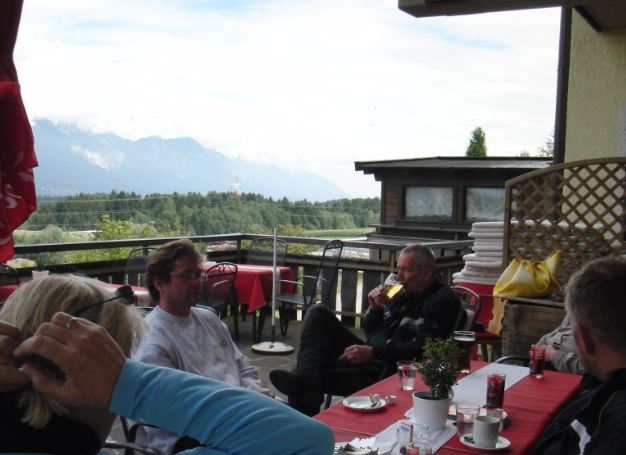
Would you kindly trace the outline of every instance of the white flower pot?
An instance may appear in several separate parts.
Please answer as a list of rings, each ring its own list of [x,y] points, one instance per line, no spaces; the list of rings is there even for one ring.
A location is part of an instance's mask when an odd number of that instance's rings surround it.
[[[429,426],[432,430],[437,430],[445,427],[449,407],[451,402],[451,398],[443,400],[438,400],[432,399],[432,395],[430,391],[418,391],[413,393],[413,399],[414,421],[418,424]]]

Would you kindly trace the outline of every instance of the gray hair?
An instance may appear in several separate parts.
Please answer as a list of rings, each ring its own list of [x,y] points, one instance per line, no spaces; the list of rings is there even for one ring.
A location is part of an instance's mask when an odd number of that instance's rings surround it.
[[[608,257],[591,261],[573,275],[568,284],[566,295],[566,310],[573,322],[579,322],[583,324],[599,339],[612,349],[626,355],[626,258]]]
[[[113,300],[102,305],[88,306],[115,296],[112,290],[104,287],[102,282],[87,277],[71,275],[51,275],[43,279],[31,281],[17,289],[8,299],[0,311],[0,320],[13,324],[21,330],[24,339],[33,336],[40,324],[51,321],[54,314],[60,311],[73,314],[82,309],[80,317],[97,323],[104,327],[120,346],[126,355],[130,355],[132,347],[138,344],[143,328],[143,321],[139,312],[126,305],[120,300]],[[23,405],[22,422],[37,428],[43,428],[54,414],[65,415],[69,412],[64,405],[29,386],[21,392],[20,400]]]
[[[416,264],[418,268],[427,267],[435,269],[435,258],[433,252],[428,248],[422,245],[418,244],[410,244],[401,250],[400,255],[409,254],[414,254],[416,258]]]

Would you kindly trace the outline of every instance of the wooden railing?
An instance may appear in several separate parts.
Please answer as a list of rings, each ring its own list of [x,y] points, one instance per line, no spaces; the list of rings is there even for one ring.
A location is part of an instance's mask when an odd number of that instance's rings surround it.
[[[338,313],[345,324],[353,326],[367,307],[367,292],[382,282],[387,274],[395,270],[395,264],[399,251],[406,245],[400,244],[360,241],[345,241],[344,253],[339,265],[339,275],[335,283],[336,291],[331,293],[333,297],[330,306]],[[132,239],[124,240],[28,245],[17,245],[15,249],[16,257],[26,254],[54,253],[72,251],[148,247],[162,244],[179,237]],[[204,244],[209,259],[215,261],[244,262],[246,254],[245,241],[257,238],[271,238],[271,236],[238,233],[232,234],[187,237],[197,244]],[[54,273],[79,273],[94,277],[106,282],[117,283],[125,283],[125,258],[115,260],[65,264],[46,264],[45,268]],[[436,256],[437,268],[441,281],[450,284],[453,273],[460,270],[463,266],[462,256],[468,252],[473,241],[434,241],[420,242],[432,249]],[[285,259],[285,264],[293,269],[296,276],[315,274],[319,261],[315,254],[288,254]],[[328,240],[299,237],[280,237],[290,245],[305,245],[321,248]],[[29,277],[33,269],[23,268],[19,270],[21,277]]]

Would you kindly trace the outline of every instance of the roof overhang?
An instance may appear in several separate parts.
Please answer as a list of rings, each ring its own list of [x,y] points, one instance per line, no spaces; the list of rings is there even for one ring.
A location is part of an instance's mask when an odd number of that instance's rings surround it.
[[[398,0],[399,9],[416,17],[425,17],[449,15],[461,15],[549,7],[574,7],[591,25],[596,30],[600,31],[626,28],[626,3],[622,0]]]

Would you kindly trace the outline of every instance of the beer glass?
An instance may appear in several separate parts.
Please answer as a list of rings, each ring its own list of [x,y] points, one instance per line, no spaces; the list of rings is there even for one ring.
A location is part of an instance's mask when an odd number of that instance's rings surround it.
[[[399,282],[397,274],[391,272],[387,277],[384,283],[384,292],[387,298],[391,300],[402,288],[404,286]]]
[[[453,338],[455,342],[460,349],[461,353],[459,360],[459,367],[462,373],[470,373],[470,363],[474,345],[475,341],[475,332],[471,331],[454,331]]]

